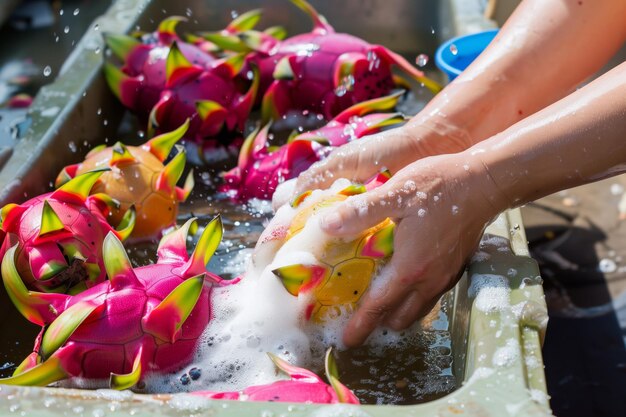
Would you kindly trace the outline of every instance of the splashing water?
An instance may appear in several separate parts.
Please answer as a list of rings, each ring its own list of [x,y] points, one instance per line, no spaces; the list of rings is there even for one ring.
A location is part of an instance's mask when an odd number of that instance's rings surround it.
[[[425,54],[419,54],[416,58],[416,64],[420,67],[424,67],[429,61],[429,56]]]

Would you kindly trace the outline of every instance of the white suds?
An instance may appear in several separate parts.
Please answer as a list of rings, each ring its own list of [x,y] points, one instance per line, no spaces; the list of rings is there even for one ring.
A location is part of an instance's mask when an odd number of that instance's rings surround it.
[[[321,261],[332,246],[341,243],[342,239],[329,236],[322,231],[318,220],[333,207],[317,208],[306,221],[299,232],[286,239],[286,235],[298,213],[308,209],[321,200],[335,195],[350,184],[347,179],[336,180],[329,190],[316,190],[295,209],[287,205],[280,207],[260,238],[249,263],[250,254],[243,251],[229,272],[236,276],[243,272],[235,269],[246,267],[244,277],[239,284],[213,289],[212,301],[213,317],[202,336],[195,360],[177,375],[190,375],[192,367],[199,376],[192,381],[187,378],[173,378],[165,381],[155,378],[146,380],[147,390],[153,392],[189,391],[200,388],[213,391],[227,391],[240,390],[247,386],[270,383],[278,378],[274,364],[267,356],[267,352],[273,353],[295,365],[307,368],[320,369],[326,347],[333,345],[341,348],[343,331],[352,313],[350,306],[338,306],[336,310],[337,317],[322,324],[306,320],[305,315],[310,303],[310,293],[301,293],[297,296],[290,295],[274,271],[278,268],[293,265],[322,265]],[[377,331],[369,340],[375,346],[392,345],[403,337],[392,331]],[[348,200],[360,210],[368,208],[358,196]],[[382,275],[375,283],[379,286],[387,285]]]
[[[518,341],[515,339],[511,338],[506,340],[506,345],[502,347],[497,348],[493,356],[492,360],[492,364],[497,367],[507,367],[512,365],[516,363],[520,356],[520,347]]]
[[[478,310],[488,313],[504,310],[509,304],[509,299],[510,289],[507,281],[503,276],[490,274],[475,274],[471,276],[471,283],[468,289],[468,297],[475,297],[475,305]]]

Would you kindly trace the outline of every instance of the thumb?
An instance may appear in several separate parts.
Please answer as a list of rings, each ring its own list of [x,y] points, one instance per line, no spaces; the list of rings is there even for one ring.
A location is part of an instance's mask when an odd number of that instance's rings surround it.
[[[362,194],[350,197],[321,216],[320,225],[323,231],[334,236],[346,236],[358,234],[367,229],[376,225],[389,217],[397,217],[400,213],[400,207],[394,200],[390,199],[389,194],[392,190],[388,182],[380,187]]]

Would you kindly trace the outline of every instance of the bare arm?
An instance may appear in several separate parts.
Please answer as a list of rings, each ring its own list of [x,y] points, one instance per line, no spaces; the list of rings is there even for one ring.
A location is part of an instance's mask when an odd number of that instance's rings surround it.
[[[411,129],[419,130],[421,123],[434,115],[442,117],[467,132],[472,145],[489,137],[567,95],[578,85],[601,68],[626,40],[626,3],[622,0],[527,0],[522,2],[487,49],[456,79],[419,114],[413,119]]]
[[[486,168],[497,189],[501,190],[502,202],[493,201],[497,208],[501,210],[529,202],[559,190],[591,182],[626,171],[626,61],[588,85],[549,107],[522,121],[494,137],[471,148],[474,158],[478,158]]]
[[[428,157],[408,165],[381,187],[347,200],[322,219],[322,228],[331,235],[349,236],[388,217],[396,219],[398,225],[394,240],[395,251],[388,266],[375,281],[345,331],[344,341],[349,346],[361,344],[372,330],[383,321],[396,330],[403,328],[428,312],[439,296],[456,282],[468,258],[472,254],[487,223],[502,211],[562,189],[582,184],[626,171],[626,62],[588,85],[498,134],[459,153]]]
[[[430,102],[428,106],[403,127],[365,138],[335,150],[328,159],[314,166],[299,177],[295,193],[299,193],[307,189],[325,187],[339,176],[362,181],[384,166],[395,172],[417,159],[438,154],[459,152],[493,135],[563,97],[599,69],[618,49],[626,39],[626,1],[619,0],[526,0],[519,6],[492,43],[474,63]]]

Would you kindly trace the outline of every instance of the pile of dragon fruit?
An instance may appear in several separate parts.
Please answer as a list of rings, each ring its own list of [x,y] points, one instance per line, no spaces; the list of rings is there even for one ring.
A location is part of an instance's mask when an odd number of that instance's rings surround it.
[[[41,328],[31,353],[2,384],[43,386],[60,381],[90,380],[115,389],[142,389],[148,377],[176,372],[191,364],[203,334],[215,320],[215,294],[247,284],[279,293],[298,308],[293,323],[322,323],[353,311],[376,271],[392,254],[394,223],[388,219],[349,242],[329,240],[314,258],[291,264],[276,259],[290,259],[281,253],[303,247],[303,232],[318,214],[341,201],[384,183],[391,175],[385,171],[365,184],[338,183],[330,192],[309,191],[295,198],[285,210],[290,214],[277,215],[257,244],[255,268],[263,273],[226,280],[206,269],[224,234],[219,215],[200,229],[195,217],[175,228],[179,205],[187,199],[194,186],[194,171],[186,169],[188,143],[205,153],[238,154],[237,165],[223,175],[220,190],[234,200],[271,199],[276,187],[325,157],[334,148],[404,121],[404,115],[393,111],[408,81],[392,73],[392,65],[434,92],[440,87],[400,56],[380,45],[373,45],[351,35],[339,33],[304,0],[290,1],[310,16],[314,25],[312,32],[287,38],[282,28],[254,29],[260,18],[258,9],[241,15],[221,31],[179,36],[175,30],[182,17],[165,18],[155,33],[133,36],[108,34],[104,37],[116,63],[105,62],[104,75],[116,97],[146,125],[150,139],[139,147],[119,143],[92,149],[82,162],[64,168],[55,181],[56,190],[19,204],[9,204],[1,209],[0,250],[2,281],[11,300],[24,317]],[[327,383],[314,373],[294,365],[269,351],[266,359],[290,378],[229,392],[195,391],[208,398],[327,403],[359,401],[339,380],[337,368],[329,348],[325,361]],[[273,124],[292,112],[317,114],[327,122],[317,130],[294,133],[283,146],[270,146]],[[156,263],[134,268],[122,243],[159,239]],[[245,138],[245,128],[257,111],[261,123]],[[196,233],[200,235],[191,254],[187,251],[188,238]]]

